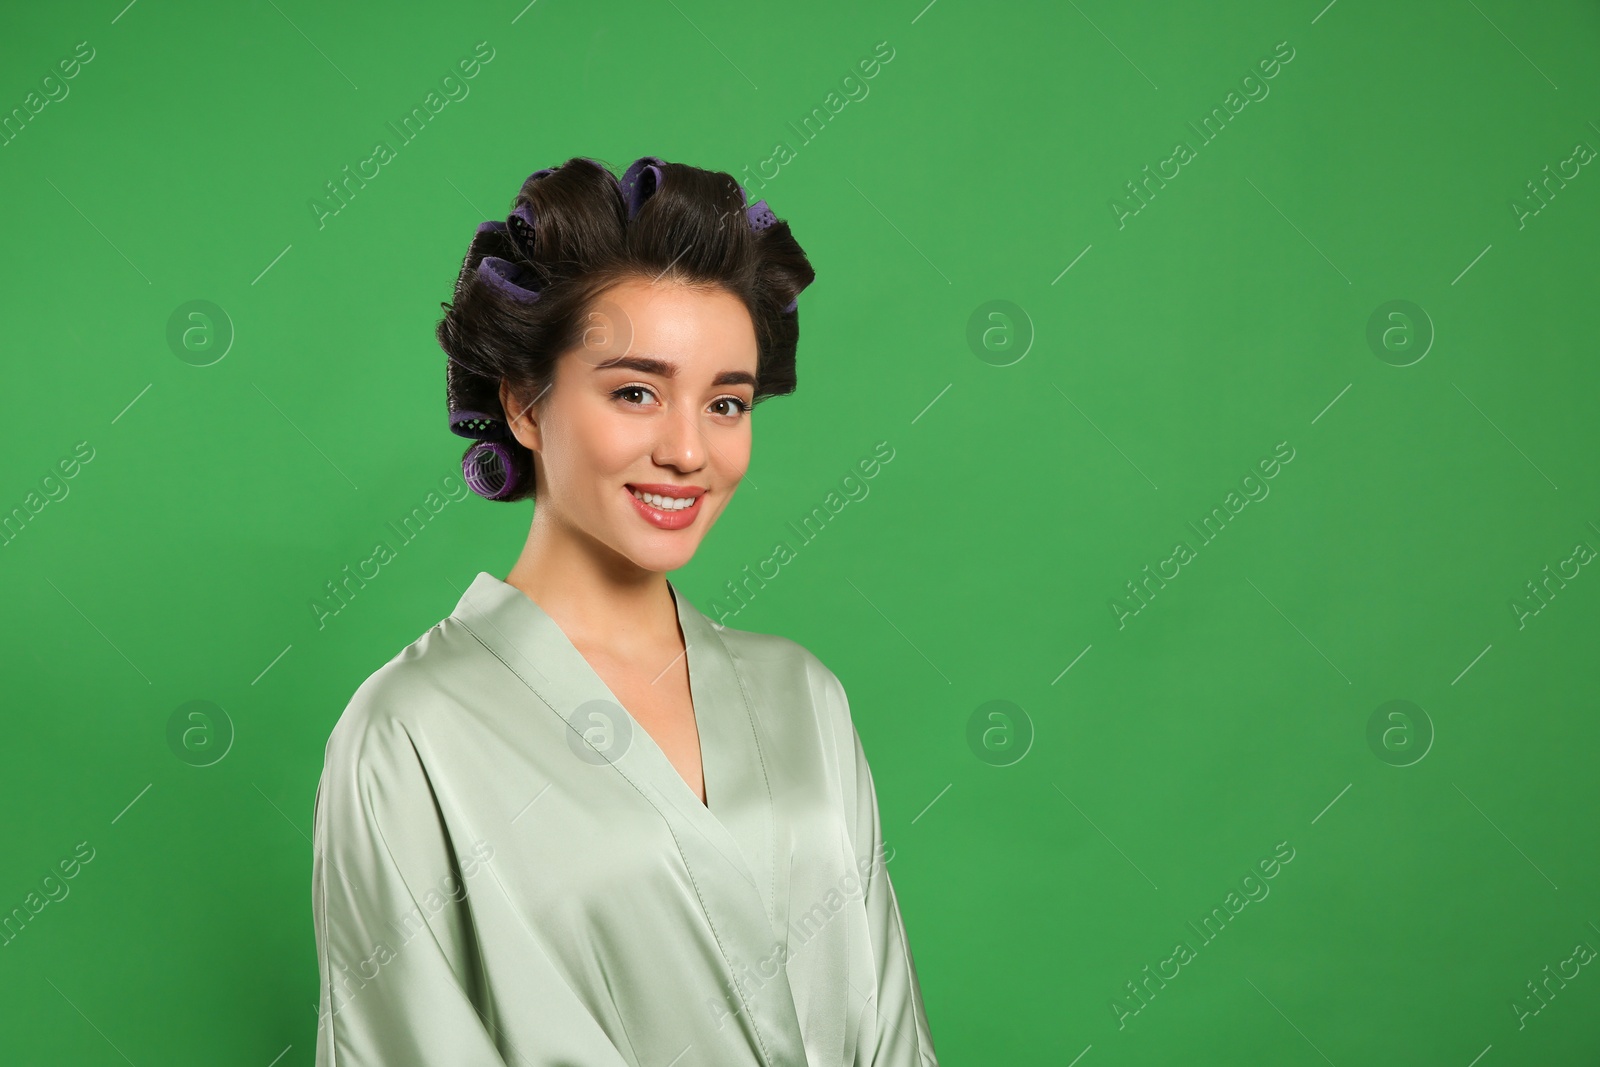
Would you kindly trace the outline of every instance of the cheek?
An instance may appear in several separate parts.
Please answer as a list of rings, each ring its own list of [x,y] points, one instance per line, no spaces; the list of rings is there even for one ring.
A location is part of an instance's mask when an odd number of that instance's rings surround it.
[[[727,480],[736,481],[742,478],[749,468],[753,447],[753,434],[747,419],[744,425],[731,431],[718,445],[713,457],[721,473]]]
[[[585,417],[565,421],[546,441],[546,462],[555,464],[575,477],[589,483],[633,469],[642,450],[648,452],[649,443],[638,439],[638,428],[629,425],[627,420],[612,417],[602,408],[588,413]]]

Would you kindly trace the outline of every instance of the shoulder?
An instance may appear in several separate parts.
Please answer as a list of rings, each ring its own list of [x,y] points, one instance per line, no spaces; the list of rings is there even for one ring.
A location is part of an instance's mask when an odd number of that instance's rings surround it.
[[[358,686],[330,733],[325,752],[326,765],[370,770],[374,764],[391,766],[396,762],[416,761],[415,740],[457,713],[464,661],[478,646],[457,620],[447,617],[417,638],[371,674]]]
[[[837,676],[808,648],[796,640],[780,635],[750,631],[709,623],[733,656],[744,664],[776,669],[802,670],[832,685],[839,685]]]
[[[448,817],[448,796],[441,788],[452,780],[452,762],[440,758],[440,743],[458,723],[461,659],[465,652],[458,624],[446,619],[428,630],[366,678],[356,690],[328,736],[314,804],[314,850],[320,859],[326,852],[330,869],[360,872],[359,892],[392,893],[401,906],[420,895],[410,894],[407,886],[436,887],[463,861],[453,845],[472,839],[458,835]]]
[[[850,724],[850,710],[844,686],[836,674],[811,650],[796,640],[780,635],[743,630],[713,624],[713,628],[733,658],[742,675],[759,688],[787,695],[799,692],[809,692],[813,704],[830,714],[840,726]]]
[[[715,623],[708,618],[707,622],[732,652],[752,662],[790,662],[803,663],[809,667],[824,669],[820,661],[807,647],[792,639],[781,635],[745,630]]]

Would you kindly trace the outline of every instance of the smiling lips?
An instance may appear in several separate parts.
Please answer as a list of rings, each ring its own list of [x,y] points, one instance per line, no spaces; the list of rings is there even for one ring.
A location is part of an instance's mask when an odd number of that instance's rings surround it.
[[[636,483],[625,486],[635,507],[643,518],[658,528],[670,530],[682,529],[692,524],[698,512],[700,500],[708,490],[701,486],[645,483]]]

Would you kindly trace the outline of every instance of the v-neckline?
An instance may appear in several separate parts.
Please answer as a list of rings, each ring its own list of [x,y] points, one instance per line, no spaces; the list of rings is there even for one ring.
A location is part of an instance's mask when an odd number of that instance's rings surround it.
[[[696,680],[706,678],[705,650],[698,649],[703,638],[694,624],[693,610],[668,578],[667,584],[683,641],[691,707],[700,762],[702,783],[706,796],[704,802],[673,763],[659,743],[617,696],[552,616],[533,598],[508,582],[503,585],[531,605],[548,623],[561,642],[575,668],[585,672],[584,688],[598,691],[625,716],[632,744],[644,743],[655,755],[649,760],[666,769],[666,774],[682,787],[682,794],[694,808],[710,813],[720,824],[726,804],[722,789],[713,785],[721,781],[718,745],[707,743],[706,719],[701,718],[706,705]]]
[[[690,711],[700,768],[701,787],[706,796],[703,802],[685,779],[684,784],[690,795],[696,802],[715,814],[711,802],[712,794],[712,775],[708,766],[708,747],[705,743],[700,720],[700,704],[697,698],[695,682],[697,657],[693,651],[697,643],[690,635],[691,628],[686,619],[683,605],[669,578],[666,583],[673,601],[681,637],[684,643],[683,655],[686,669],[686,683],[689,693]],[[684,780],[680,772],[678,779]],[[628,711],[631,718],[636,718]],[[670,757],[667,762],[671,765]]]
[[[771,1048],[768,1062],[804,1063],[800,1027],[785,967],[769,979],[747,983],[757,966],[775,957],[761,946],[787,943],[788,860],[793,832],[777,809],[766,747],[770,744],[735,653],[715,623],[668,581],[683,637],[707,797],[703,803],[649,733],[643,730],[557,624],[531,596],[486,572],[480,572],[450,616],[555,718],[567,743],[590,744],[571,717],[588,702],[603,698],[621,714],[632,736],[623,752],[607,754],[594,747],[584,762],[604,764],[659,812],[682,859],[727,965],[741,1006]],[[578,790],[583,774],[571,779],[562,753],[551,753],[551,776]],[[525,708],[508,704],[487,709],[514,731]]]

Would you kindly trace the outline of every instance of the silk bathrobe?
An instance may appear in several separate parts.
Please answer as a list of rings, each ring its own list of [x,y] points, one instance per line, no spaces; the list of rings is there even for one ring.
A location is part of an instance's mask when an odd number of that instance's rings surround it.
[[[685,647],[708,800],[703,803],[550,617],[520,590],[481,572],[450,614],[362,684],[331,733],[316,798],[313,903],[321,985],[317,1067],[843,1067],[938,1067],[914,966],[888,870],[871,774],[840,682],[813,654],[787,638],[719,627],[672,588]]]

